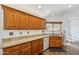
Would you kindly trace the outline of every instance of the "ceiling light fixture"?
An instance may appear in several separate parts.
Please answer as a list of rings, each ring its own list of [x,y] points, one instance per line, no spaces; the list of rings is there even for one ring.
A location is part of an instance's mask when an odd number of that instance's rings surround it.
[[[38,5],[38,8],[41,9],[43,7],[40,5]]]
[[[73,7],[71,6],[73,5],[68,5],[69,8]]]

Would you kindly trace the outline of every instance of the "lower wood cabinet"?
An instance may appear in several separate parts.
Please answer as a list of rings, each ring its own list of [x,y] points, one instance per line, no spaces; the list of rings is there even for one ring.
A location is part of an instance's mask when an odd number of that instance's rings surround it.
[[[18,55],[20,53],[19,49],[19,45],[15,46],[8,47],[3,49],[3,54],[6,55]]]
[[[20,55],[31,55],[31,43],[29,42],[30,43],[25,43],[20,45]]]
[[[37,39],[39,40],[32,41],[32,55],[36,55],[41,53],[43,50],[43,39]]]
[[[3,54],[6,55],[31,55],[31,43],[29,42],[27,43],[21,44],[16,46],[8,47],[3,49]]]
[[[42,52],[43,50],[43,39],[39,39],[29,42],[21,44],[14,46],[3,48],[3,55],[36,55]]]
[[[49,47],[57,47],[62,48],[63,44],[62,46],[62,36],[50,36],[49,43]]]

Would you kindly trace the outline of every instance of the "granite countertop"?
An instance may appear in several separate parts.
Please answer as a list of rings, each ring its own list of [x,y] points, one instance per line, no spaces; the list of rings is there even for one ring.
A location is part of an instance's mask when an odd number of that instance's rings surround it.
[[[4,48],[16,45],[21,44],[27,42],[28,42],[42,38],[49,37],[51,35],[47,34],[38,34],[40,35],[35,35],[27,36],[16,38],[8,38],[11,40],[7,40],[3,41],[0,45],[0,48]]]

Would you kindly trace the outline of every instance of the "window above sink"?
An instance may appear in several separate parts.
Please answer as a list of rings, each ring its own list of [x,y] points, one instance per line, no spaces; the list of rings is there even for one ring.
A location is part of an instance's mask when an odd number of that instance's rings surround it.
[[[47,29],[45,29],[49,32],[51,32],[56,35],[59,34],[63,33],[62,32],[62,22],[47,22],[46,25],[47,25]]]

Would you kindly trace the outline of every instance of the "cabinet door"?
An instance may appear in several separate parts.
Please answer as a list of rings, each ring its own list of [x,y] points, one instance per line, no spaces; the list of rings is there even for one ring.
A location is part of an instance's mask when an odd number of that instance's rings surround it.
[[[55,47],[56,43],[56,40],[54,36],[52,36],[51,38],[50,36],[49,43],[49,47]]]
[[[29,29],[34,30],[39,30],[40,28],[40,21],[37,17],[31,16],[29,16]]]
[[[36,41],[32,41],[32,55],[37,55],[38,53],[38,49],[39,43],[38,45],[38,40],[34,40]]]
[[[57,36],[56,39],[56,47],[62,47],[62,36]]]
[[[19,46],[18,45],[16,46],[8,47],[3,49],[3,54],[6,55],[19,55],[20,50],[19,52]]]
[[[28,29],[28,15],[23,13],[18,12],[18,16],[19,24],[19,29],[26,30]]]
[[[56,43],[56,47],[62,47],[62,40],[57,40]]]
[[[35,17],[36,21],[35,19],[36,23],[36,30],[41,30],[41,22],[39,18]]]
[[[40,21],[41,25],[41,29],[44,29],[42,30],[46,29],[46,23],[45,19],[40,19],[41,23]]]
[[[30,16],[29,14],[29,29],[33,30],[34,28],[35,30],[35,25],[37,25],[33,23],[35,23],[33,16]]]
[[[11,9],[5,8],[4,11],[4,29],[13,29],[11,30],[16,29],[18,29],[18,22],[17,15],[16,11],[15,11]]]
[[[43,39],[39,39],[38,42],[39,46],[38,44],[38,53],[41,53],[43,50]]]
[[[29,42],[27,43],[21,44],[20,47],[20,55],[31,55],[31,43]]]
[[[36,55],[42,52],[43,50],[43,39],[37,39],[39,40],[32,41],[32,55]]]

